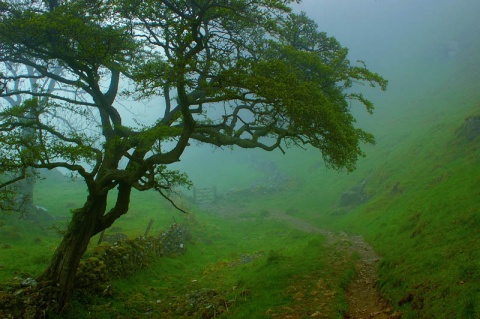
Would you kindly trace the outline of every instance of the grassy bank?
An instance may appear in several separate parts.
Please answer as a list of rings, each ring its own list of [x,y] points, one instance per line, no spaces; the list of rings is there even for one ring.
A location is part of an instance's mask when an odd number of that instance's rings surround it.
[[[437,77],[419,92],[412,91],[409,97],[390,101],[392,105],[403,109],[403,115],[393,111],[390,116],[385,114],[384,123],[390,123],[388,129],[377,128],[377,146],[367,151],[367,158],[359,163],[359,169],[349,176],[341,177],[335,174],[318,172],[318,177],[311,176],[305,188],[311,191],[317,185],[320,189],[316,200],[305,198],[305,211],[318,206],[318,213],[311,212],[303,217],[314,223],[327,225],[335,229],[363,235],[382,257],[379,269],[379,288],[404,314],[404,318],[480,318],[480,194],[479,137],[472,139],[466,138],[464,128],[465,119],[479,114],[480,98],[478,94],[479,73],[471,68],[473,61],[479,62],[478,51],[473,50],[442,73],[433,69]],[[338,204],[341,193],[362,182],[366,181],[366,191],[371,199],[355,208],[339,209]],[[428,72],[427,67],[418,71]],[[330,188],[322,187],[326,183]]]
[[[379,270],[380,280],[380,289],[397,305],[405,312],[405,318],[480,318],[480,215],[478,209],[480,202],[480,183],[478,179],[480,172],[478,161],[480,153],[476,145],[478,141],[471,142],[459,141],[452,138],[435,140],[441,147],[431,148],[421,155],[425,157],[417,161],[414,154],[389,165],[398,165],[397,174],[379,174],[372,179],[376,193],[373,199],[335,222],[336,227],[358,233],[362,233],[383,257]],[[415,165],[403,164],[413,161]]]

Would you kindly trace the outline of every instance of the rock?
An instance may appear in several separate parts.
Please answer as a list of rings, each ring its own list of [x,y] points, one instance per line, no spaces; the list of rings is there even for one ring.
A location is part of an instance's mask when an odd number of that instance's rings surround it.
[[[160,235],[160,255],[164,256],[173,255],[180,255],[185,252],[186,248],[184,243],[190,239],[190,235],[186,227],[182,225],[174,224],[172,226]]]
[[[364,180],[361,184],[351,188],[350,190],[343,193],[342,193],[339,204],[340,207],[353,207],[361,204],[367,201],[369,197],[365,191],[366,181]]]
[[[462,127],[460,130],[460,134],[464,136],[467,140],[471,141],[478,137],[480,134],[480,115],[478,116],[470,116],[466,118]]]
[[[13,297],[14,295],[16,297],[21,295],[22,293],[23,295],[23,289],[21,289],[16,291],[13,293]]]
[[[30,277],[22,281],[21,286],[26,287],[36,287],[37,285],[37,281],[34,279]]]
[[[127,235],[122,233],[112,233],[114,234],[105,235],[103,239],[103,241],[111,244],[114,244],[121,241],[126,241],[127,239]]]
[[[82,289],[87,293],[91,292],[107,294],[111,293],[111,288],[107,289],[109,280],[119,278],[123,278],[132,274],[148,265],[151,259],[171,255],[180,255],[184,253],[186,249],[186,242],[191,239],[187,228],[182,225],[175,224],[157,237],[140,237],[133,239],[127,239],[125,234],[117,233],[106,237],[114,240],[114,244],[108,245],[100,245],[95,248],[93,256],[82,260],[77,271],[76,278],[77,286]]]

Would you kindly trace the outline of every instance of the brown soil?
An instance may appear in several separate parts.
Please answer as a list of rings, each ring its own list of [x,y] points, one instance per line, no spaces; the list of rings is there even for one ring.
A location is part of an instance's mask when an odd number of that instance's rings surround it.
[[[377,264],[380,259],[371,246],[366,243],[361,236],[353,236],[342,233],[338,234],[315,226],[303,220],[299,219],[280,211],[272,212],[271,218],[287,222],[292,228],[311,233],[319,233],[326,237],[326,245],[335,247],[335,250],[351,256],[355,253],[359,257],[355,266],[355,275],[346,290],[345,298],[348,303],[348,312],[344,314],[344,319],[396,319],[401,318],[401,314],[393,310],[386,299],[381,296],[377,289]],[[272,318],[301,318],[300,314],[313,303],[317,303],[316,294],[323,296],[320,300],[334,302],[334,292],[325,287],[325,282],[314,278],[306,278],[306,280],[297,280],[297,284],[290,287],[295,303],[281,309],[280,313],[271,311]],[[212,209],[227,215],[234,216],[240,212],[245,211],[247,207],[240,207],[233,205],[221,205],[221,209],[217,207]],[[308,313],[308,317],[329,318],[329,315],[321,310],[329,308],[320,302],[315,308],[320,310]],[[339,260],[337,256],[331,267],[341,267],[345,260]],[[318,281],[313,290],[311,282]],[[232,210],[233,206],[237,208]]]
[[[349,312],[344,318],[357,319],[375,318],[380,319],[389,319],[400,318],[399,312],[393,312],[393,308],[389,306],[388,302],[383,298],[379,294],[376,286],[377,282],[377,263],[379,259],[373,249],[365,242],[361,236],[351,236],[352,250],[359,254],[359,259],[356,265],[356,275],[348,287],[346,294],[349,306]]]
[[[306,222],[281,212],[275,212],[273,218],[285,221],[294,228],[312,233],[320,233],[325,236],[327,245],[334,245],[338,249],[347,250],[351,254],[358,254],[359,258],[356,264],[356,274],[346,290],[346,297],[349,307],[348,313],[344,314],[344,318],[353,319],[367,319],[371,318],[380,319],[395,319],[401,317],[399,313],[394,311],[387,301],[379,295],[376,285],[377,281],[377,264],[379,258],[371,247],[365,242],[361,236],[349,236],[344,233],[337,234],[314,226]],[[349,244],[345,245],[337,245],[343,242]]]

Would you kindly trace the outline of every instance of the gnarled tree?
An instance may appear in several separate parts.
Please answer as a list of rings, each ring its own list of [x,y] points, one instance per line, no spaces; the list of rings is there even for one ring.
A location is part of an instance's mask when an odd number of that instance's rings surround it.
[[[2,5],[0,27],[0,61],[33,67],[41,77],[56,80],[65,92],[17,91],[9,87],[10,78],[2,76],[2,96],[23,95],[31,97],[25,103],[15,106],[3,105],[0,114],[0,134],[2,170],[20,173],[28,167],[53,169],[60,167],[76,173],[84,179],[88,192],[84,206],[74,211],[67,231],[42,278],[60,286],[62,290],[58,302],[59,309],[67,305],[72,294],[76,269],[91,237],[108,227],[128,210],[132,190],[156,189],[165,196],[172,186],[188,182],[182,174],[168,170],[168,165],[177,161],[192,140],[217,146],[234,145],[244,148],[259,148],[269,151],[300,145],[317,148],[327,164],[336,169],[344,168],[352,170],[358,157],[363,155],[359,145],[363,142],[373,143],[373,136],[354,126],[355,120],[349,110],[350,100],[358,100],[371,113],[372,104],[360,94],[348,90],[354,82],[362,82],[385,89],[386,81],[362,65],[352,66],[347,58],[347,51],[333,38],[317,30],[317,26],[304,14],[294,14],[289,7],[293,0],[161,0],[83,1],[62,2],[53,10]],[[118,101],[120,83],[129,83],[130,95],[138,99],[162,97],[164,101],[156,106],[163,114],[153,122],[129,127],[123,124],[121,107]],[[35,130],[35,140],[26,140],[20,132],[27,127]],[[107,210],[107,196],[116,196],[115,206]],[[57,66],[62,66],[62,74],[53,72]]]

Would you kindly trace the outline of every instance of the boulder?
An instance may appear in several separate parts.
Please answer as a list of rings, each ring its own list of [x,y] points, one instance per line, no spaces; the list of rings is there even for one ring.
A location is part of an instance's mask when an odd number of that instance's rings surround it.
[[[365,179],[361,184],[353,187],[349,190],[341,194],[339,205],[341,207],[352,207],[357,206],[367,201],[369,197],[365,190],[366,183]]]
[[[466,118],[462,127],[461,128],[459,133],[464,136],[467,140],[472,141],[477,138],[480,134],[480,115],[476,115],[478,116],[470,116]]]

